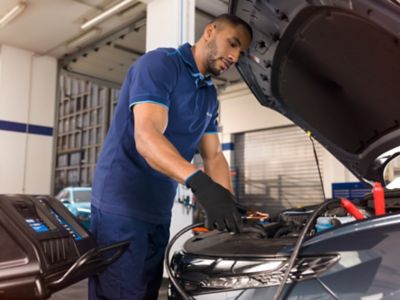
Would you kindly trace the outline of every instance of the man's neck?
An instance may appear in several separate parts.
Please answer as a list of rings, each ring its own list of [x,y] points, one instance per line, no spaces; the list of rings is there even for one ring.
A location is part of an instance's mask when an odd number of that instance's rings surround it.
[[[202,64],[203,60],[202,54],[200,50],[201,49],[201,45],[200,42],[197,42],[197,43],[193,45],[191,49],[193,56],[195,62],[197,67],[201,74],[206,75],[206,69],[203,63]]]

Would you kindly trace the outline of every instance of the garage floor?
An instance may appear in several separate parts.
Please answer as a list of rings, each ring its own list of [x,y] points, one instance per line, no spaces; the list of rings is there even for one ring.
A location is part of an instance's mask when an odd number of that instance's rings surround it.
[[[49,298],[52,300],[72,300],[70,299],[79,300],[85,300],[88,298],[87,293],[87,280],[83,280],[83,281],[77,283],[69,287],[54,294]],[[167,296],[168,280],[164,278],[162,286],[160,290],[158,300],[167,300]]]

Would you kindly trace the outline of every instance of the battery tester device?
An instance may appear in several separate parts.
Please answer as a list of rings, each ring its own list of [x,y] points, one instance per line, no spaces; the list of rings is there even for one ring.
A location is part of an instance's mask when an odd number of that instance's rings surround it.
[[[59,201],[49,196],[9,195],[0,195],[0,299],[44,299],[49,298],[51,294],[94,274],[104,271],[106,267],[118,259],[129,246],[129,242],[125,241],[101,247],[97,247],[95,242],[91,235]]]

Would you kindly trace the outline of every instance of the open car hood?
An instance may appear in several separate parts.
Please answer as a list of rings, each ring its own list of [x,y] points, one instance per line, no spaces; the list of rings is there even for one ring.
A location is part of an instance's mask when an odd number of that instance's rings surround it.
[[[355,175],[362,180],[383,182],[383,170],[386,164],[396,153],[383,155],[400,144],[400,0],[334,0],[326,1],[318,0],[231,0],[229,10],[250,24],[253,29],[253,40],[249,49],[240,59],[237,65],[239,72],[260,103],[281,113],[305,130],[311,132],[314,137]]]

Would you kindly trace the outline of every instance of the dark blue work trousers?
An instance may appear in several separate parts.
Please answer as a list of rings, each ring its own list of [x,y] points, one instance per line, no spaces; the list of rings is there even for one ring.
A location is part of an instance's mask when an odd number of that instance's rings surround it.
[[[144,300],[156,300],[162,279],[164,252],[169,239],[169,224],[155,224],[146,222],[130,217],[113,214],[102,211],[92,206],[91,219],[91,230],[99,246],[127,240],[131,241],[129,248],[122,256],[102,273],[93,277],[89,278],[89,300],[111,300],[115,299]]]

